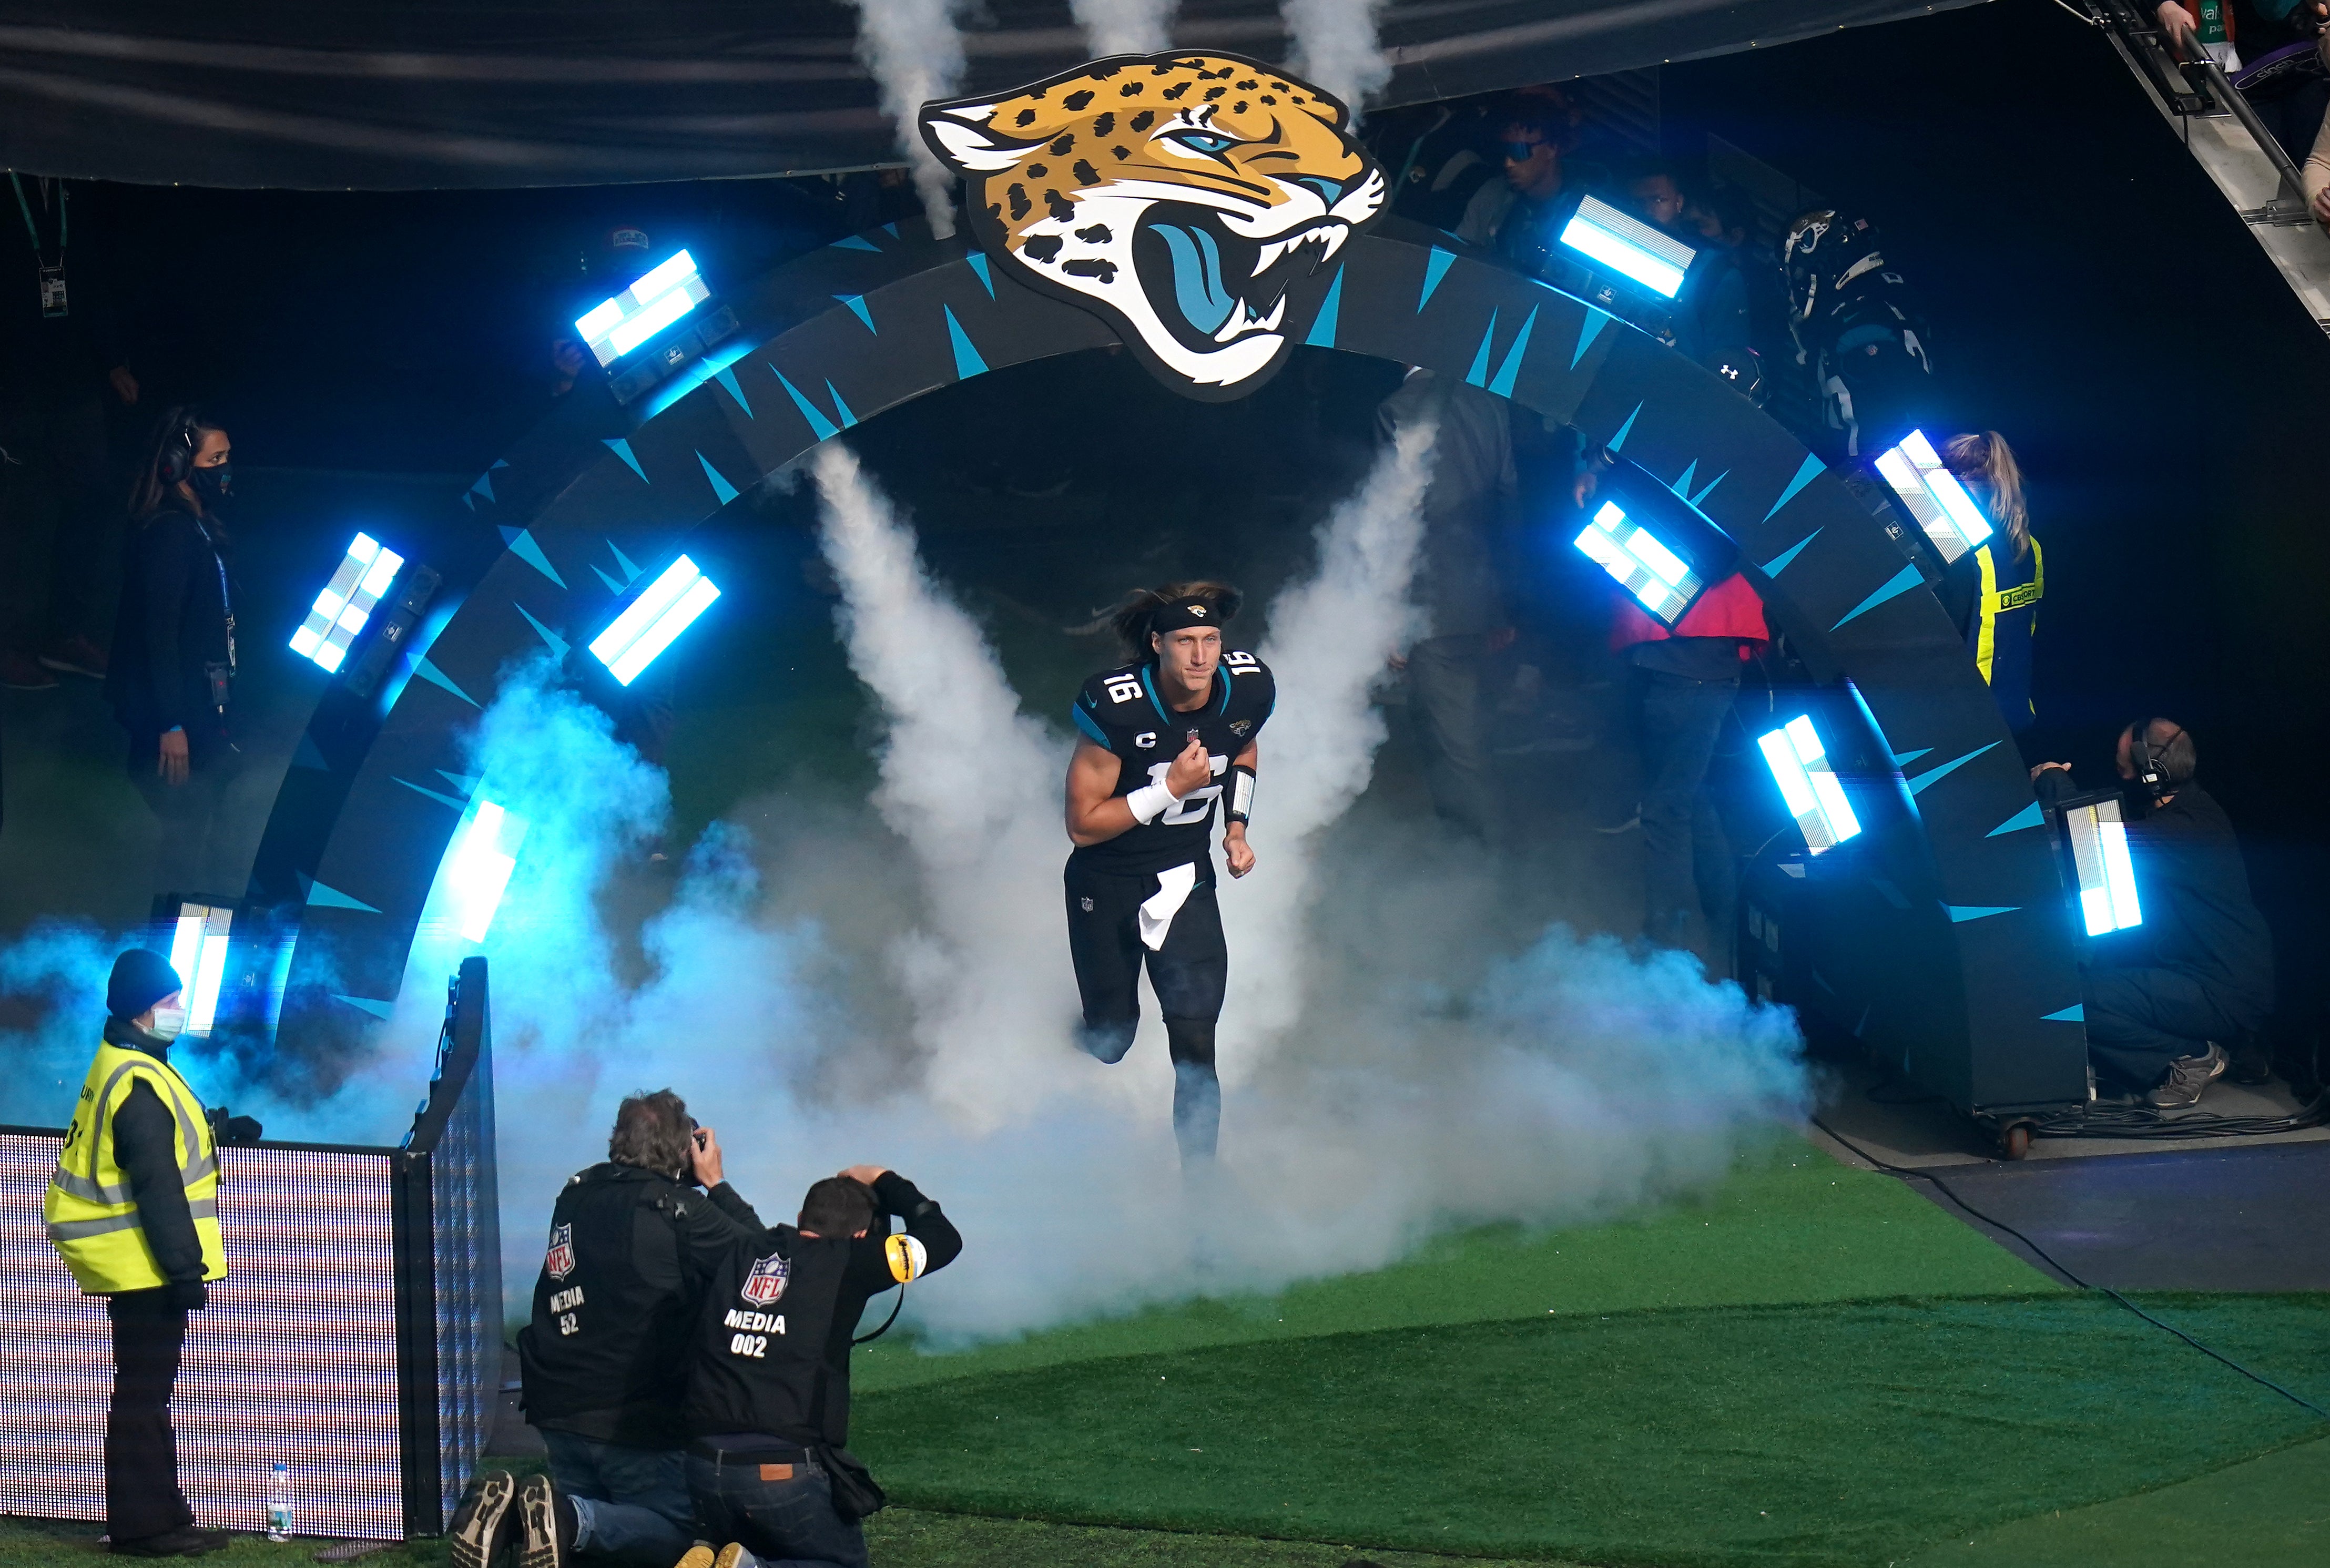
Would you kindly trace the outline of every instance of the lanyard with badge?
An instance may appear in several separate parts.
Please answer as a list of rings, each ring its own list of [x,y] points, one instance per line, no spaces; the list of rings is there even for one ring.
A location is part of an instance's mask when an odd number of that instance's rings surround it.
[[[40,230],[20,176],[12,171],[10,182],[34,253],[42,314],[44,318],[61,318],[70,314],[64,264],[64,253],[69,235],[69,187],[62,181],[55,182],[57,222],[53,261],[49,250],[43,246]],[[42,179],[44,194],[51,182]]]
[[[197,527],[210,549],[217,572],[222,609],[224,620],[226,661],[223,664],[205,661],[204,666],[210,697],[215,711],[223,716],[227,712],[232,681],[237,670],[236,624],[223,559],[207,527],[198,520]]]

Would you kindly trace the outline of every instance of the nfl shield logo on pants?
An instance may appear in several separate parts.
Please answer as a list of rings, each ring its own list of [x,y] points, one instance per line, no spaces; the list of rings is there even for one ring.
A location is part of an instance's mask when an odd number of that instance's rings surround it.
[[[789,1280],[790,1261],[779,1255],[755,1261],[740,1291],[743,1299],[753,1306],[763,1308],[775,1303],[783,1294]]]
[[[552,1279],[563,1280],[573,1272],[577,1263],[572,1240],[572,1225],[555,1226],[551,1233],[545,1260],[545,1270]]]

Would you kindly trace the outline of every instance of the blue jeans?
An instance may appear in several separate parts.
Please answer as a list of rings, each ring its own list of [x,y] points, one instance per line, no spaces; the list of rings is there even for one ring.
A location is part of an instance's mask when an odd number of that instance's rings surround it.
[[[750,1455],[728,1456],[718,1461],[692,1453],[686,1459],[688,1488],[709,1539],[721,1544],[740,1543],[766,1568],[867,1568],[867,1551],[860,1524],[844,1522],[834,1508],[828,1476],[815,1462],[765,1466]]]
[[[561,1431],[544,1430],[553,1480],[577,1504],[578,1523],[585,1525],[576,1543],[578,1553],[647,1568],[670,1568],[695,1543],[695,1516],[688,1496],[683,1451],[636,1448]]]

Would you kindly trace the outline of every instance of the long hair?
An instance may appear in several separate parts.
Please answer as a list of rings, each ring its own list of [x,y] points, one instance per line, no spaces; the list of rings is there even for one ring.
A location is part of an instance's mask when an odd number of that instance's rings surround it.
[[[688,1167],[693,1126],[683,1100],[668,1088],[649,1093],[637,1093],[621,1100],[609,1145],[610,1161],[649,1171],[660,1176],[677,1177]]]
[[[145,444],[142,460],[132,486],[128,502],[128,518],[134,523],[145,523],[169,504],[188,505],[175,485],[165,484],[160,470],[166,448],[182,438],[181,430],[190,433],[197,449],[207,432],[224,430],[196,409],[179,405],[169,408],[156,423]],[[198,496],[191,504],[198,516],[210,518]]]
[[[2012,544],[2011,558],[2020,561],[2031,553],[2030,527],[2019,464],[2003,437],[1995,431],[1956,435],[1944,443],[1940,453],[1946,468],[1963,482],[1975,487],[1994,524],[2005,531]]]
[[[1155,615],[1161,607],[1181,600],[1195,599],[1206,603],[1219,621],[1226,622],[1236,614],[1245,598],[1240,589],[1210,580],[1168,583],[1158,589],[1136,589],[1089,626],[1095,631],[1104,625],[1115,633],[1129,657],[1137,661],[1149,658]]]

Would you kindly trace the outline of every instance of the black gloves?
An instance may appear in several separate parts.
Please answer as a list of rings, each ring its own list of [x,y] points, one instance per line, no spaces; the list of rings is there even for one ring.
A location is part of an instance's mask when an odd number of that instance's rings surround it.
[[[221,1106],[209,1109],[208,1116],[214,1142],[223,1146],[246,1147],[257,1145],[264,1135],[261,1123],[252,1117],[232,1115],[226,1107]]]
[[[171,1280],[163,1289],[164,1304],[172,1308],[195,1312],[205,1309],[208,1303],[207,1286],[202,1280],[189,1281]]]

